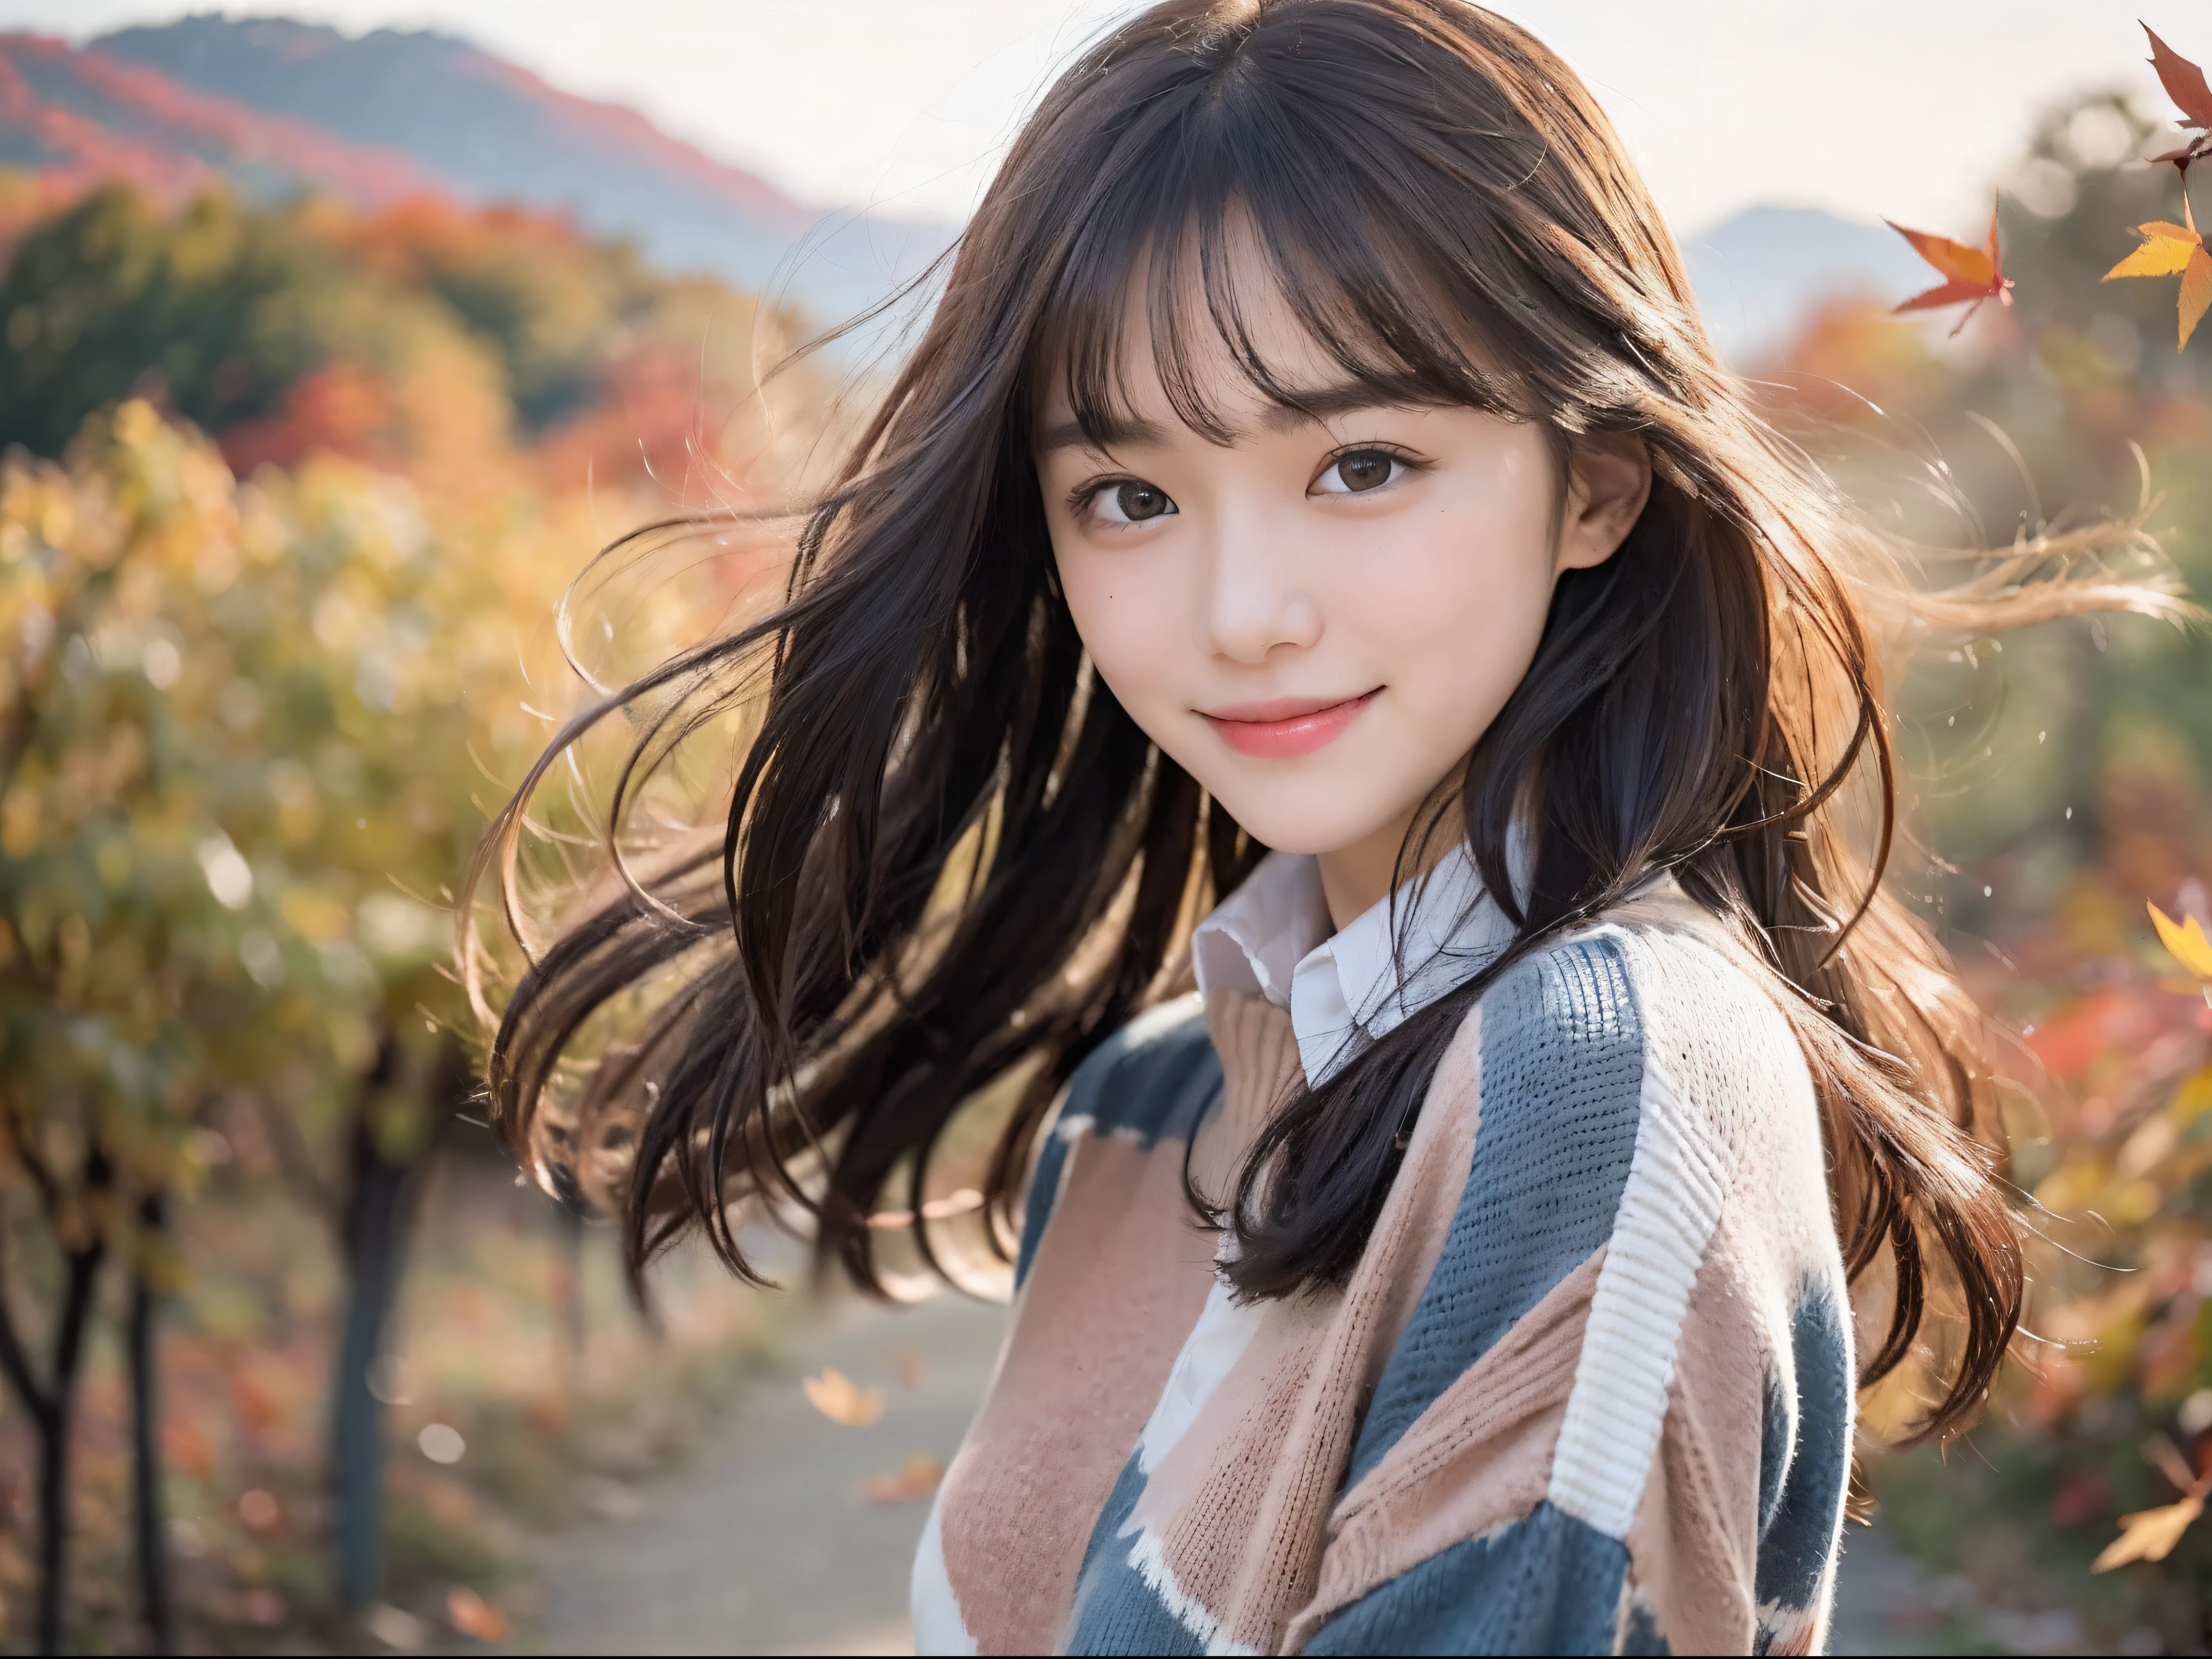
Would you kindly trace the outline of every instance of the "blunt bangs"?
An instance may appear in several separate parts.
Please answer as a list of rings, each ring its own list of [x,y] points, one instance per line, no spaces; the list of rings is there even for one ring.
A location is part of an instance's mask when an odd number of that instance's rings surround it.
[[[1074,418],[1088,441],[1105,447],[1135,422],[1131,329],[1141,317],[1159,383],[1176,418],[1211,441],[1227,444],[1237,434],[1224,394],[1242,386],[1264,404],[1312,416],[1314,392],[1357,385],[1380,404],[1471,407],[1514,420],[1554,420],[1564,400],[1547,396],[1535,374],[1552,333],[1526,294],[1536,277],[1493,214],[1468,212],[1470,178],[1482,199],[1510,193],[1541,157],[1527,131],[1468,132],[1431,117],[1423,149],[1407,153],[1404,86],[1311,53],[1246,43],[1249,61],[1216,78],[1189,77],[1132,112],[1070,234],[1057,278],[1041,307],[1027,374],[1031,409],[1061,377]],[[1341,383],[1324,389],[1272,358],[1253,327],[1254,276],[1260,275]]]

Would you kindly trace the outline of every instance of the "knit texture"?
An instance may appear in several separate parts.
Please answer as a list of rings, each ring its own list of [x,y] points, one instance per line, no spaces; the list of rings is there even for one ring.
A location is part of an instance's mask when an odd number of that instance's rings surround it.
[[[919,1652],[1810,1652],[1824,1641],[1847,1479],[1853,1407],[1851,1333],[1810,1078],[1790,1028],[1758,975],[1698,913],[1680,902],[1641,906],[1516,965],[1472,1010],[1439,1066],[1367,1249],[1345,1288],[1246,1307],[1215,1276],[1217,1240],[1192,1221],[1182,1180],[1220,1195],[1253,1135],[1300,1075],[1297,1040],[1281,1008],[1231,992],[1156,1009],[1100,1049],[1071,1082],[1032,1177],[1009,1334],[990,1392],[940,1491],[915,1569]]]

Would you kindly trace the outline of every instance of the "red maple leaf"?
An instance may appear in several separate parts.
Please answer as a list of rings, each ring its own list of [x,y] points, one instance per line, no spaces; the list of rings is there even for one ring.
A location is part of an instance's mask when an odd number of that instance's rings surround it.
[[[2164,88],[2181,112],[2180,127],[2197,129],[2197,136],[2181,148],[2150,159],[2175,165],[2185,175],[2187,167],[2212,149],[2212,90],[2201,67],[2172,51],[2148,25],[2143,25],[2152,49],[2151,63]]]
[[[1912,230],[1887,220],[1946,281],[1894,307],[1896,313],[1936,308],[1956,303],[1968,303],[1968,310],[1951,332],[1955,337],[1984,302],[1993,297],[2008,307],[2014,303],[2010,291],[2014,283],[2003,276],[1999,249],[1997,216],[1994,205],[1985,246],[1977,248],[1950,239]]]

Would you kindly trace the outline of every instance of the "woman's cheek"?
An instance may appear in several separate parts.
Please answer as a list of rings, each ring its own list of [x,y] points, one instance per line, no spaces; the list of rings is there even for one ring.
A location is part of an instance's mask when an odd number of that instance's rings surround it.
[[[1139,559],[1103,557],[1087,552],[1060,561],[1061,582],[1073,622],[1097,674],[1147,735],[1158,739],[1158,709],[1174,703],[1173,646],[1189,635],[1170,615],[1175,596],[1157,591]]]
[[[1542,526],[1492,520],[1477,530],[1448,518],[1431,526],[1406,556],[1369,568],[1375,578],[1358,588],[1356,599],[1376,661],[1386,664],[1425,743],[1458,757],[1473,747],[1523,677],[1540,642],[1552,592],[1550,559]]]

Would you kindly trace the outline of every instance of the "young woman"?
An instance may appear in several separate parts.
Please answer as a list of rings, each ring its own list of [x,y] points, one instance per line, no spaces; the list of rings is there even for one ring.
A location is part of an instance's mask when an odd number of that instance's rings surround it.
[[[639,1261],[693,1222],[744,1273],[732,1206],[750,1195],[811,1214],[822,1255],[870,1285],[890,1210],[921,1212],[948,1121],[980,1097],[1004,1115],[983,1192],[1018,1285],[996,1380],[931,1516],[914,1577],[922,1651],[1808,1651],[1821,1643],[1851,1461],[1855,1392],[1920,1352],[1934,1434],[1976,1407],[2015,1328],[2021,1258],[1984,1140],[1978,1018],[1926,933],[1880,890],[1893,793],[1867,601],[1885,550],[1754,415],[1705,337],[1670,236],[1604,117],[1568,68],[1520,29],[1456,0],[1170,0],[1113,31],[1060,80],[1024,131],[963,240],[925,334],[799,542],[785,604],[579,719],[522,793],[488,853],[510,872],[523,806],[566,744],[617,708],[647,720],[634,771],[732,709],[751,721],[712,835],[637,868],[540,956],[505,1004],[490,1072],[499,1119],[559,1191],[612,1191]],[[587,1035],[625,1006],[647,1010],[569,1085]],[[1960,626],[2002,620],[1986,587],[1946,600]]]

